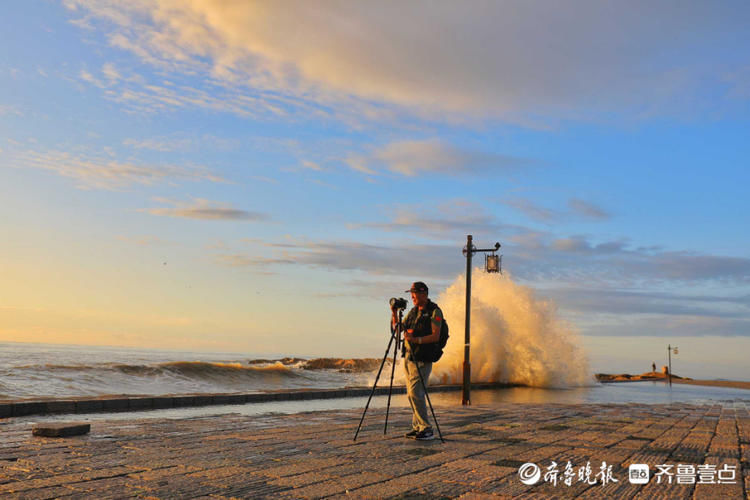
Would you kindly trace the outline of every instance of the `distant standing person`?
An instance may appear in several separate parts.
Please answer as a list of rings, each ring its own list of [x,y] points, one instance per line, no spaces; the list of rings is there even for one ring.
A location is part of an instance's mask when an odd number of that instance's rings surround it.
[[[443,318],[443,314],[439,307],[428,299],[428,286],[422,282],[414,282],[409,290],[414,306],[409,312],[404,320],[405,332],[404,336],[408,350],[404,363],[407,380],[407,396],[413,412],[411,432],[406,433],[406,437],[421,440],[431,440],[435,438],[428,416],[425,398],[426,394],[422,381],[427,385],[432,367],[432,356],[435,344],[439,341]],[[397,310],[392,308],[392,325],[395,329],[398,322]]]
[[[652,362],[652,372],[655,372],[656,371],[656,367],[655,362]]]

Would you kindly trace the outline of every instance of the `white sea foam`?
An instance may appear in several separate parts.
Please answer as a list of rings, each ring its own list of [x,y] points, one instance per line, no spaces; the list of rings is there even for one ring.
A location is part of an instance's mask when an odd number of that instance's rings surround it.
[[[487,274],[476,268],[472,275],[471,326],[471,377],[473,382],[498,382],[519,384],[536,387],[567,387],[589,385],[593,382],[579,336],[573,326],[561,319],[553,302],[537,297],[531,288],[514,283],[509,275]],[[442,358],[433,368],[432,383],[461,383],[463,370],[465,310],[465,275],[460,275],[449,288],[436,299],[449,323],[451,335]]]

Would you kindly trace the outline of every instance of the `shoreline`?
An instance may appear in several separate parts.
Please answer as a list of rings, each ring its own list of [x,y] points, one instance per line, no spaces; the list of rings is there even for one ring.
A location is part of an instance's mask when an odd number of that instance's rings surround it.
[[[641,382],[661,382],[668,383],[669,377],[661,373],[651,372],[647,372],[639,375],[621,374],[614,375],[612,374],[595,374],[596,381],[603,384],[616,383]],[[679,384],[730,388],[750,390],[750,381],[715,380],[695,379],[684,377],[672,374],[672,384]]]
[[[740,381],[716,380],[706,380],[684,379],[673,379],[673,383],[690,385],[694,385],[718,387],[723,387],[741,389],[750,390],[750,382]]]
[[[320,399],[348,398],[366,396],[372,391],[372,387],[351,387],[340,389],[304,389],[269,391],[260,393],[190,394],[171,394],[154,396],[134,395],[113,395],[86,397],[54,398],[33,398],[13,400],[0,400],[0,418],[22,417],[34,415],[108,413],[118,412],[184,408],[208,406],[233,405],[287,401],[298,401]],[[493,383],[476,383],[470,385],[473,390],[519,387],[515,384]],[[449,392],[462,390],[462,385],[436,385],[430,386],[430,392]],[[393,385],[392,394],[406,394],[406,387]],[[377,387],[373,395],[388,395],[389,387]]]
[[[145,395],[109,395],[74,397],[42,397],[0,400],[0,419],[29,416],[133,412],[153,410],[165,410],[214,406],[237,405],[352,398],[369,396],[372,387],[349,387],[336,389],[298,389],[248,393],[208,393]],[[742,381],[708,380],[696,380],[674,376],[673,383],[678,384],[746,390],[750,390],[750,382]],[[658,382],[667,383],[667,377],[654,377],[632,376],[625,378],[618,376],[610,378],[599,378],[598,383],[603,385],[633,382]],[[517,384],[495,383],[474,383],[471,390],[486,390],[525,387]],[[430,386],[430,392],[461,392],[462,386],[458,384]],[[388,387],[379,387],[374,391],[373,396],[388,395]],[[406,394],[405,386],[393,386],[392,395]]]

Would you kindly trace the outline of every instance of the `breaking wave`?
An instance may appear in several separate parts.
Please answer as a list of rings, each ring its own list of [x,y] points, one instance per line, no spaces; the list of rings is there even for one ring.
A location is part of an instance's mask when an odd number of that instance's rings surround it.
[[[514,283],[508,275],[487,274],[475,268],[472,281],[471,320],[471,377],[474,382],[498,382],[537,387],[566,387],[591,385],[593,381],[579,336],[572,326],[559,317],[554,302],[537,297],[532,289]],[[432,381],[442,383],[461,383],[463,370],[465,310],[465,275],[460,275],[448,289],[436,299],[450,325],[450,337],[441,360],[434,365]]]
[[[337,388],[368,385],[381,360],[374,359],[330,358],[307,359],[290,357],[278,359],[256,359],[244,361],[191,361],[179,360],[156,362],[141,362],[77,363],[71,359],[69,363],[60,362],[33,364],[21,363],[11,368],[0,367],[0,398],[97,395],[114,394],[158,394],[260,392],[272,390],[307,388]]]

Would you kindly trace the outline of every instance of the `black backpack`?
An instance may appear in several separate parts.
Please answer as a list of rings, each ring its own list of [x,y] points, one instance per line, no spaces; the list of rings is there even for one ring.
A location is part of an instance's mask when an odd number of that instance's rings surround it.
[[[414,354],[418,361],[427,362],[436,362],[441,358],[449,337],[449,328],[445,317],[442,318],[440,336],[438,342],[431,344],[424,344],[416,346],[415,352]],[[431,316],[435,308],[438,308],[437,304],[429,301],[427,305],[428,314]]]
[[[442,321],[440,334],[439,341],[434,345],[436,346],[434,350],[433,362],[438,361],[441,357],[444,349],[447,343],[449,336],[449,328],[446,320],[443,316]]]

